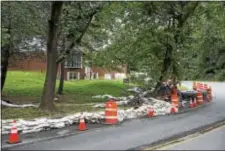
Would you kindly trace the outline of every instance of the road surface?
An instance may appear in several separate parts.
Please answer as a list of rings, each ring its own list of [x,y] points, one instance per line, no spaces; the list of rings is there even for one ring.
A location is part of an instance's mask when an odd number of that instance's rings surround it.
[[[160,148],[156,149],[159,150],[224,150],[225,148],[225,141],[224,143],[225,137],[225,125],[222,125],[224,126],[215,129],[202,135],[201,134],[187,139],[182,141],[178,143],[176,143]]]
[[[190,112],[180,113],[181,114],[172,115],[157,117],[149,119],[139,119],[125,122],[120,125],[116,126],[109,127],[105,127],[88,132],[81,133],[76,135],[58,139],[54,139],[42,142],[35,142],[35,143],[17,147],[10,149],[17,150],[45,150],[49,149],[62,150],[105,150],[103,149],[112,150],[122,150],[135,148],[139,146],[146,145],[153,143],[159,140],[161,140],[186,131],[190,131],[196,128],[221,120],[225,120],[225,83],[210,83],[212,89],[215,94],[216,98],[210,103],[200,108],[198,108]],[[191,86],[191,82],[184,82],[185,85]]]

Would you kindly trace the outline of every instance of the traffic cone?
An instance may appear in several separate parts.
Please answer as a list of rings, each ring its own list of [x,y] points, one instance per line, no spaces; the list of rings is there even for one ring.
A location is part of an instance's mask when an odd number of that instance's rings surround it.
[[[189,108],[193,108],[194,107],[193,104],[192,98],[190,101]]]
[[[148,116],[151,117],[155,116],[154,115],[154,109],[152,108],[150,108],[148,112]]]
[[[197,105],[196,98],[194,98],[193,105],[193,107],[196,107]]]
[[[16,122],[14,119],[13,124],[10,134],[9,138],[7,143],[12,144],[20,143],[22,141],[19,140],[19,136],[16,126]]]
[[[177,108],[173,106],[172,108],[171,106],[170,113],[172,114],[178,112],[178,108]]]
[[[82,113],[80,120],[78,128],[78,130],[82,131],[86,130],[86,126],[83,115]]]

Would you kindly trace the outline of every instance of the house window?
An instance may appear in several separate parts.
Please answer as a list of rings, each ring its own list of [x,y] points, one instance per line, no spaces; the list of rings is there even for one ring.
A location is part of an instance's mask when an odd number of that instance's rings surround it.
[[[69,71],[71,72],[67,72],[67,79],[70,80],[79,80],[80,78],[80,73],[78,72],[73,72]]]
[[[65,62],[65,67],[68,68],[82,68],[82,54],[80,53],[71,53],[67,58]]]

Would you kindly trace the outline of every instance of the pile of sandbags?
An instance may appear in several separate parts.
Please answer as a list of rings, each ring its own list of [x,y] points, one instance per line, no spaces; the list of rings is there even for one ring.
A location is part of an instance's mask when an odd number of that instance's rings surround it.
[[[77,113],[77,114],[70,115],[60,118],[50,119],[52,118],[37,118],[33,120],[27,120],[19,119],[16,121],[17,129],[23,133],[37,132],[50,129],[59,128],[65,127],[65,126],[73,124],[78,124],[80,119],[81,113]],[[98,112],[94,113],[84,112],[83,115],[88,123],[99,123],[103,121],[104,119],[104,112]],[[2,134],[8,134],[10,131],[12,127],[12,121],[14,120],[2,120]]]
[[[170,113],[171,104],[164,101],[158,100],[152,98],[150,98],[154,100],[150,103],[146,104],[144,104],[136,109],[133,107],[126,110],[119,110],[118,113],[118,117],[119,121],[122,121],[128,119],[133,119],[146,116],[148,113],[148,111],[151,107],[154,111],[156,116],[159,115],[165,115]]]
[[[23,133],[27,133],[36,132],[52,129],[56,128],[60,128],[73,124],[78,124],[80,119],[81,115],[83,115],[87,123],[103,123],[105,118],[104,113],[105,112],[86,112],[82,113],[78,113],[71,115],[69,115],[64,117],[56,118],[38,118],[31,120],[27,120],[19,119],[16,121],[17,129]],[[156,117],[158,115],[164,115],[169,113],[171,106],[171,104],[164,101],[159,100],[152,98],[147,98],[150,100],[147,104],[143,104],[137,108],[133,107],[128,109],[122,110],[118,110],[118,120],[121,122],[128,119],[133,119],[146,116],[148,113],[149,108],[150,108],[154,109]],[[2,128],[2,134],[9,134],[12,127],[12,121],[14,120],[1,120],[2,124],[1,126]]]

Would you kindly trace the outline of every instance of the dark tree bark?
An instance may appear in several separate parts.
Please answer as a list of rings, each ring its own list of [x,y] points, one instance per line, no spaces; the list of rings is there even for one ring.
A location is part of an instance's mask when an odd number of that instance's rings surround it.
[[[1,62],[1,91],[2,91],[4,86],[7,74],[8,66],[10,50],[9,46],[10,48],[9,43],[7,47],[3,47],[0,49],[2,49],[1,53],[2,51]]]
[[[157,83],[153,92],[153,96],[156,96],[159,89],[160,85],[162,81],[166,75],[168,71],[171,64],[172,51],[172,47],[168,44],[167,45],[165,55],[163,62],[163,67],[161,71],[161,75],[158,82]]]
[[[65,61],[63,60],[60,64],[60,81],[58,89],[57,94],[62,95],[63,94],[64,80],[64,73],[65,65]],[[65,51],[66,47],[65,49],[65,45],[66,39],[63,35],[62,39],[63,37],[62,42],[62,47],[61,52]]]
[[[58,89],[58,92],[56,92],[60,95],[64,94],[63,93],[64,81],[64,74],[65,62],[63,62],[65,61],[61,62],[60,67],[60,81]]]
[[[53,3],[52,1],[51,12],[51,17],[49,21],[48,41],[47,42],[47,71],[44,85],[43,92],[40,105],[40,108],[43,110],[53,111],[54,109],[55,108],[53,103],[55,88],[57,73],[56,75],[57,69],[57,65],[56,61],[57,57],[57,37],[59,26],[62,8],[63,2],[61,1],[54,1]]]
[[[11,11],[11,6],[9,5],[8,23],[7,32],[9,36],[7,44],[5,46],[1,47],[1,53],[2,51],[1,60],[1,91],[3,90],[7,74],[8,67],[10,54],[12,47],[12,39],[11,35],[12,37],[11,30],[12,26],[11,22],[12,18]]]
[[[172,55],[172,49],[173,49],[171,45],[168,43],[168,39],[167,37],[167,42],[164,44],[166,48],[164,57],[163,62],[163,66],[161,72],[161,74],[157,83],[155,87],[152,95],[155,96],[156,96],[158,92],[162,81],[166,76],[171,65]],[[168,25],[168,31],[173,23],[171,23],[171,20]]]

